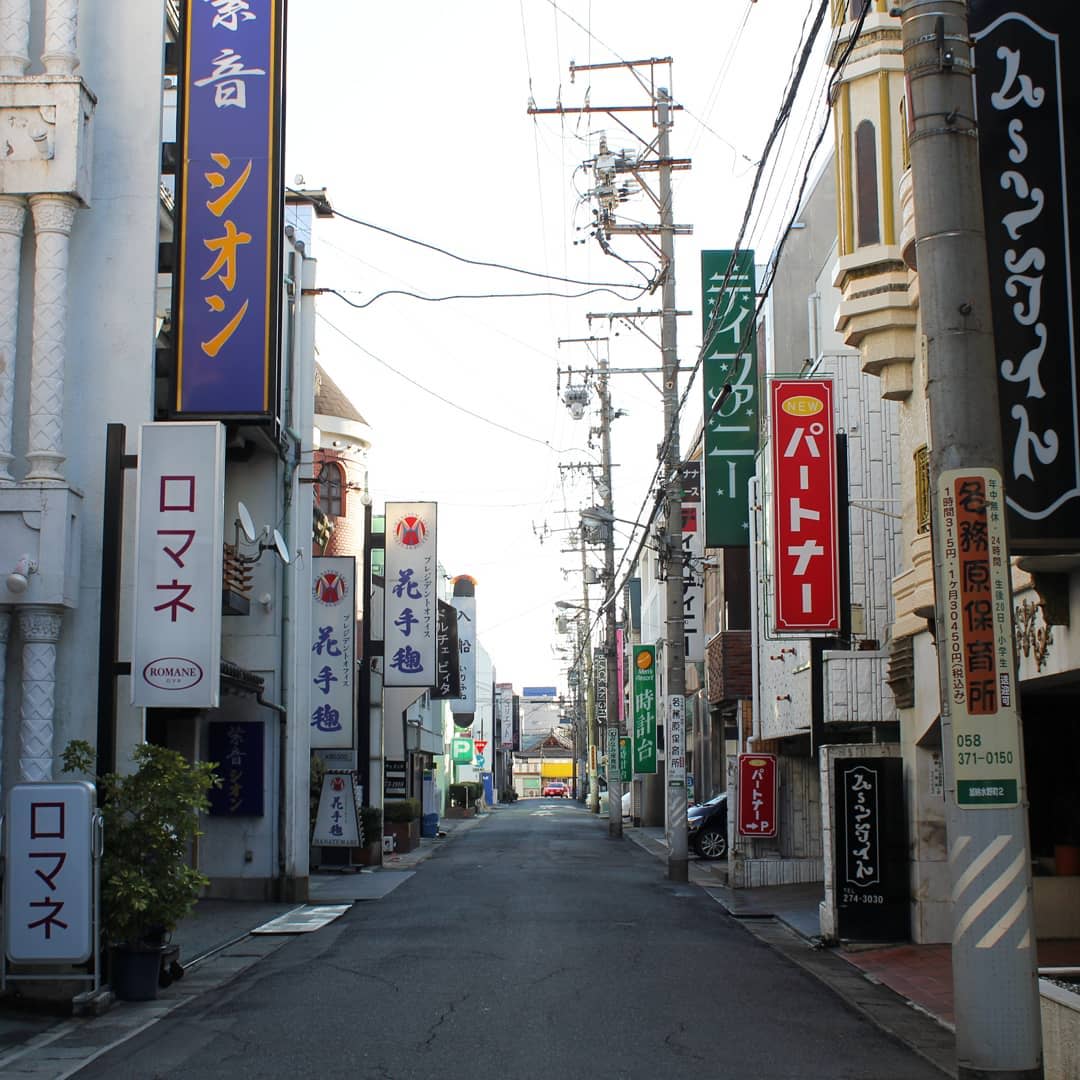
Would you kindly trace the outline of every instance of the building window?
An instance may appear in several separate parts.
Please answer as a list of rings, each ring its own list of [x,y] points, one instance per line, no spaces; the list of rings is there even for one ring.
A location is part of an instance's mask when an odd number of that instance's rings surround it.
[[[343,497],[344,487],[344,479],[341,467],[337,464],[332,462],[324,462],[321,467],[319,475],[319,493],[318,504],[320,509],[329,519],[337,518],[344,515]]]
[[[930,533],[931,522],[930,469],[928,447],[922,446],[914,454],[915,488],[916,529],[917,534]]]
[[[857,243],[859,247],[880,243],[876,141],[874,125],[868,120],[863,120],[857,127],[855,133],[855,174],[857,198]]]

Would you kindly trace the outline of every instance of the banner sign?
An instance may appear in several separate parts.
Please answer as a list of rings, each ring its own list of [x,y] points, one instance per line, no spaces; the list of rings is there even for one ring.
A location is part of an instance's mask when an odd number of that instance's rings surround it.
[[[395,799],[406,798],[408,789],[407,778],[407,762],[403,759],[392,759],[386,758],[384,762],[384,799]]]
[[[496,741],[499,747],[504,750],[512,750],[514,746],[513,719],[513,684],[497,684],[496,689]]]
[[[264,797],[265,721],[231,721],[211,720],[208,725],[208,760],[217,763],[217,772],[222,781],[221,786],[211,789],[208,793],[210,815],[224,817],[262,816],[264,812]]]
[[[834,760],[834,856],[836,899],[839,936],[851,940],[890,941],[907,940],[910,929],[910,912],[907,852],[901,762],[898,758],[872,758],[842,758]]]
[[[771,380],[771,445],[772,449],[775,595],[775,631],[779,633],[834,632],[840,629],[840,580],[838,530],[838,506],[832,382],[828,379],[790,379]]]
[[[632,651],[631,691],[632,697],[633,741],[633,772],[638,773],[655,773],[657,769],[657,720],[656,651],[654,645],[634,645]]]
[[[557,688],[553,686],[542,686],[533,687],[527,686],[522,688],[522,697],[528,699],[553,699],[557,697]]]
[[[13,964],[34,962],[78,964],[87,960],[93,952],[94,917],[93,834],[95,787],[85,782],[56,783],[36,782],[17,784],[9,789],[4,827],[4,935],[6,956]]]
[[[219,703],[224,501],[224,426],[216,422],[143,424],[140,430],[137,503],[131,701],[134,706],[173,708],[217,708]]]
[[[683,562],[682,580],[684,645],[686,663],[705,661],[704,608],[704,527],[701,498],[701,461],[684,462],[680,469],[682,488],[682,524],[681,535]]]
[[[737,829],[739,835],[755,837],[775,837],[777,833],[777,757],[771,754],[740,754],[738,760],[738,806]]]
[[[747,546],[749,542],[749,517],[748,482],[754,471],[760,417],[757,366],[757,344],[754,319],[756,301],[753,251],[718,250],[701,252],[703,334],[706,343],[703,360],[704,424],[704,542],[707,547]],[[725,399],[717,408],[715,403],[726,393]]]
[[[957,804],[969,808],[1018,805],[1021,794],[1021,758],[1018,714],[1014,698],[1017,688],[1004,507],[1001,478],[995,470],[949,470],[940,475],[934,529],[944,576],[944,619],[950,671],[948,695],[943,695],[942,707],[951,717],[954,763]]]
[[[680,786],[685,783],[686,775],[685,705],[685,698],[681,695],[670,695],[667,700],[666,744],[667,762],[667,781],[670,786]]]
[[[440,599],[437,603],[436,658],[436,682],[430,695],[434,699],[451,699],[460,697],[459,648],[457,612],[453,605]]]
[[[360,800],[353,773],[328,773],[324,775],[322,788],[311,842],[313,846],[335,846],[358,847],[362,844],[358,806]]]
[[[310,649],[312,692],[311,696],[310,735],[312,748],[351,748],[354,742],[355,678],[356,567],[353,555],[312,558],[312,641]]]
[[[176,410],[179,414],[272,416],[276,403],[282,218],[281,199],[282,66],[283,40],[282,0],[184,0],[182,17],[185,52],[181,68],[178,194],[178,252],[174,327],[177,341]]]
[[[1080,377],[1077,370],[1077,312],[1071,268],[1080,264],[1080,232],[1071,228],[1069,203],[1076,211],[1080,153],[1065,137],[1080,121],[1080,78],[1073,54],[1080,43],[1074,5],[1027,0],[972,0],[970,7],[981,172],[1006,480],[1010,550],[1013,554],[1074,551],[1080,546]]]
[[[632,739],[628,736],[619,735],[618,739],[619,745],[619,755],[620,775],[624,784],[629,784],[633,778],[633,766]]]
[[[476,708],[476,680],[475,651],[477,640],[475,582],[465,574],[454,580],[453,605],[456,611],[458,643],[459,685],[459,696],[450,700],[450,708],[454,718],[455,726],[465,729],[471,728]]]
[[[384,623],[385,687],[433,687],[436,683],[437,594],[437,504],[433,502],[387,502],[386,506]]]
[[[626,683],[625,660],[625,631],[619,626],[615,632],[616,681],[617,695],[617,716],[620,730],[625,730],[625,691]]]

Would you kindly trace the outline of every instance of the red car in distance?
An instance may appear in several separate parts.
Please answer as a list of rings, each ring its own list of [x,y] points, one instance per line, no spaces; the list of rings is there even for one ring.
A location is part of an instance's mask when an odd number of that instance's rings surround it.
[[[569,790],[567,785],[561,781],[549,781],[543,786],[542,793],[542,797],[569,797]]]

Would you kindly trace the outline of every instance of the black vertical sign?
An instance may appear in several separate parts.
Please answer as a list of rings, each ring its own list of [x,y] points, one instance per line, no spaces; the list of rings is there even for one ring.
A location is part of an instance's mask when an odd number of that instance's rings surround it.
[[[437,607],[436,656],[436,681],[431,693],[432,699],[455,699],[460,697],[459,648],[457,617],[457,608],[439,599]]]
[[[976,109],[1004,459],[1011,553],[1075,551],[1080,545],[1080,373],[1077,369],[1077,312],[1071,268],[1080,266],[1080,235],[1070,221],[1070,203],[1075,214],[1080,143],[1065,136],[1080,122],[1080,76],[1070,47],[1077,41],[1080,18],[1076,4],[1026,0],[971,0],[969,24],[974,43]]]
[[[849,758],[834,760],[834,868],[838,936],[848,940],[895,941],[907,940],[910,934],[908,870],[901,760],[896,758]]]

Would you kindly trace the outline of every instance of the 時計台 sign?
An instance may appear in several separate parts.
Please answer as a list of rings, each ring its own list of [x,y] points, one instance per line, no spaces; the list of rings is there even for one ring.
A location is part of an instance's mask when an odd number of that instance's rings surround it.
[[[356,598],[356,560],[352,555],[312,558],[312,608],[310,653],[311,707],[309,722],[312,749],[353,747],[355,706]]]
[[[437,504],[433,502],[387,502],[386,507],[384,625],[383,635],[385,662],[384,685],[390,687],[434,687],[437,680]]]
[[[215,708],[219,705],[224,493],[224,426],[218,422],[148,423],[140,428],[136,525],[134,605],[132,642],[131,701],[135,706],[173,708]]]

